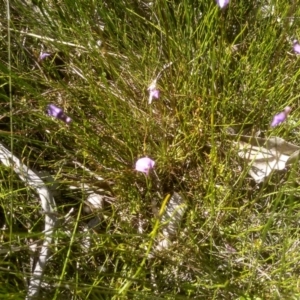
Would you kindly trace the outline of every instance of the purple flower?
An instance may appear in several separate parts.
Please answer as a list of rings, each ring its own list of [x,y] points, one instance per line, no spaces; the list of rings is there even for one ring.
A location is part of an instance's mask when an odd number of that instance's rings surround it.
[[[159,90],[155,89],[155,90],[150,91],[150,93],[149,97],[157,99],[159,98],[159,92],[160,94]]]
[[[145,173],[147,175],[148,175],[150,170],[154,167],[155,163],[154,161],[147,157],[142,157],[144,158],[141,158],[136,162],[135,169],[137,171]]]
[[[48,53],[44,52],[45,53],[42,52],[39,57],[39,61],[46,59],[45,58],[50,56],[52,54]]]
[[[217,0],[217,4],[220,8],[224,8],[229,4],[229,0]]]
[[[300,45],[297,40],[294,40],[293,43],[293,47],[294,51],[296,54],[300,54]]]
[[[287,117],[291,110],[291,107],[287,106],[284,110],[285,111],[278,113],[280,114],[275,115],[272,121],[271,126],[271,127],[275,127],[285,121]]]
[[[63,109],[60,108],[52,104],[49,104],[47,107],[47,114],[50,116],[54,117],[63,121],[66,123],[70,123],[71,122],[71,118],[65,115]]]
[[[158,99],[159,97],[159,90],[156,89],[156,78],[155,81],[154,79],[148,88],[149,94],[149,98],[148,103],[151,104],[153,98]]]

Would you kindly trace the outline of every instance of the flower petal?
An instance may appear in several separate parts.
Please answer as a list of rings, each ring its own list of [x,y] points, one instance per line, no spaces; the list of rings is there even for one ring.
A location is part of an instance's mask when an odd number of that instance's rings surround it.
[[[63,121],[66,123],[70,123],[71,122],[71,118],[64,114],[64,110],[58,107],[53,104],[49,104],[47,107],[47,114],[50,116],[54,117]]]
[[[297,54],[300,54],[300,45],[297,40],[294,40],[293,45],[294,52]]]
[[[278,113],[280,114],[275,115],[271,123],[271,127],[275,127],[284,122],[286,119],[291,110],[291,107],[287,106],[284,110],[285,111]]]
[[[51,54],[50,53],[42,52],[39,57],[39,61],[46,59],[45,58],[50,56]]]
[[[147,175],[148,175],[150,170],[154,168],[155,163],[154,161],[147,157],[143,157],[143,158],[138,159],[137,163],[136,161],[135,170],[137,171],[145,173]]]
[[[160,90],[156,89],[156,78],[155,81],[154,79],[150,85],[147,90],[149,91],[149,98],[148,103],[151,104],[153,99],[154,98],[158,99],[159,97],[159,91]]]
[[[220,8],[224,8],[229,4],[229,0],[217,0],[217,3]]]

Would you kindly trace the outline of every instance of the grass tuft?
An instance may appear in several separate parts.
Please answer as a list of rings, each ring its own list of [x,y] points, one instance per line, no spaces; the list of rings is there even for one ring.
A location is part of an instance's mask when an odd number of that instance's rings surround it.
[[[0,127],[1,143],[6,146],[30,168],[53,177],[55,198],[59,218],[45,272],[39,299],[299,299],[299,211],[298,162],[282,173],[276,173],[263,184],[257,186],[247,174],[247,166],[239,160],[231,138],[226,133],[229,129],[249,128],[253,134],[260,130],[265,137],[276,135],[299,146],[298,118],[300,59],[292,50],[292,40],[300,37],[300,7],[287,1],[231,1],[226,9],[221,10],[214,1],[62,1],[48,0],[44,1],[9,1],[10,20],[7,26],[6,2],[1,2],[0,107]],[[25,299],[35,257],[28,246],[37,242],[37,250],[43,239],[44,218],[37,195],[25,185],[12,170],[1,165],[0,192],[0,295],[6,299]],[[162,235],[161,212],[175,191],[185,200],[187,208],[177,232],[168,248],[149,256]],[[61,107],[72,120],[70,126],[46,115],[46,106],[51,103]],[[133,170],[137,159],[145,156],[155,160],[155,168],[148,177]],[[287,122],[274,129],[270,129],[271,118],[287,106],[293,108]],[[87,207],[88,195],[93,192],[100,194],[105,201],[100,211]],[[160,98],[149,105],[147,88],[156,77]],[[38,56],[45,51],[51,55],[42,60]],[[97,227],[91,225],[96,216]]]

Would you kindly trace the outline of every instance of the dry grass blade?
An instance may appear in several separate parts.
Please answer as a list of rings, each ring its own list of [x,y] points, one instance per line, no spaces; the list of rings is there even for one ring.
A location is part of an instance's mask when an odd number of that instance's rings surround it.
[[[35,266],[30,283],[28,289],[28,293],[26,299],[32,299],[38,297],[39,292],[45,267],[50,250],[49,247],[52,241],[52,235],[55,227],[56,221],[56,217],[52,214],[55,210],[56,206],[54,199],[42,179],[34,172],[27,167],[23,163],[1,144],[0,145],[0,159],[3,164],[8,167],[13,168],[16,173],[24,183],[34,189],[40,197],[42,210],[46,213],[45,216],[45,227],[44,231],[45,237],[40,251],[39,258]]]

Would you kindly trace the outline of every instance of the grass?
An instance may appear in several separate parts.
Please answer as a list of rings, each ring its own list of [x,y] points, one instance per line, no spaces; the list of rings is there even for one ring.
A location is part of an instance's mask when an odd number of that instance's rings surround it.
[[[300,145],[298,125],[300,59],[292,52],[291,41],[299,36],[299,7],[287,1],[268,1],[274,12],[269,14],[263,1],[232,1],[227,9],[220,10],[214,1],[171,0],[167,1],[62,1],[48,0],[31,2],[10,1],[10,42],[7,33],[6,3],[1,3],[1,42],[0,67],[1,119],[0,126],[1,142],[33,170],[47,172],[52,175],[57,185],[55,197],[58,215],[64,216],[73,208],[67,221],[62,220],[55,233],[44,276],[44,283],[39,299],[299,299],[299,211],[298,162],[286,172],[275,174],[264,184],[258,185],[247,175],[247,168],[238,158],[233,143],[225,131],[230,127],[249,126],[254,132],[261,130],[267,137],[275,135],[295,144]],[[37,195],[23,184],[12,170],[1,165],[0,205],[1,249],[19,249],[0,254],[0,299],[24,299],[31,274],[29,243],[43,240],[44,218]],[[160,236],[160,226],[154,210],[160,210],[174,191],[188,204],[178,232],[168,249],[147,258]],[[87,195],[82,188],[82,183],[88,184],[109,200],[100,212],[86,210]],[[44,110],[50,102],[62,107],[73,120],[70,126],[48,117]],[[155,171],[148,177],[134,171],[134,164],[141,156],[149,156],[156,162]],[[273,130],[268,129],[272,117],[288,105],[293,108],[289,121]],[[167,63],[174,63],[162,72],[157,84],[162,95],[149,106],[147,88]],[[88,221],[97,215],[101,224],[93,230],[86,230]],[[105,180],[99,181],[73,162],[79,162]],[[40,51],[52,53],[50,57],[38,63]],[[84,247],[88,236],[91,246]],[[10,77],[12,84],[11,94],[8,84]]]

